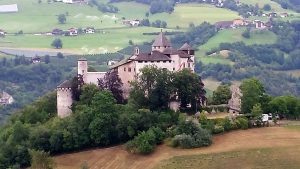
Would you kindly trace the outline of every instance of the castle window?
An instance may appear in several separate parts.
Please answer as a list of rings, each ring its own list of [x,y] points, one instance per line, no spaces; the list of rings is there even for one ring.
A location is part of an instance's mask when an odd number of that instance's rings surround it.
[[[189,69],[191,67],[189,62],[188,65]]]
[[[147,63],[147,61],[144,62]]]
[[[124,71],[126,72],[126,67],[124,67]]]
[[[163,61],[163,63],[166,63],[166,61]]]
[[[134,73],[136,70],[136,68],[134,68]]]
[[[183,68],[185,68],[186,67],[184,62],[183,64]]]
[[[175,68],[173,68],[173,71],[175,71]]]
[[[168,62],[171,63],[171,61]]]
[[[138,63],[142,63],[142,61],[138,61]]]
[[[128,71],[129,72],[131,72],[131,68],[129,66]]]
[[[154,61],[151,61],[151,63],[154,63]]]
[[[160,61],[157,61],[157,63],[160,63]]]

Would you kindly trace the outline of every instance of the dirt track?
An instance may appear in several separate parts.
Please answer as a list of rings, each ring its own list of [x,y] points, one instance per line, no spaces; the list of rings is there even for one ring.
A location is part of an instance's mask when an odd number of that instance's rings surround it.
[[[91,169],[148,169],[152,168],[162,160],[170,158],[174,156],[198,154],[204,153],[204,154],[246,149],[269,147],[279,147],[300,145],[300,132],[280,127],[272,127],[266,128],[234,131],[226,134],[220,135],[214,137],[213,145],[209,147],[188,150],[176,149],[163,145],[159,146],[153,154],[147,156],[133,155],[126,152],[122,146],[118,146],[104,149],[98,149],[63,155],[55,157],[55,161],[57,164],[58,169],[72,169],[79,168],[82,163],[86,161]]]

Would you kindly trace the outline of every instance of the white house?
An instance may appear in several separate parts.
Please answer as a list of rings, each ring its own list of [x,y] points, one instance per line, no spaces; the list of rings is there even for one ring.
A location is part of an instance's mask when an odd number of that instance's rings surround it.
[[[0,13],[13,13],[18,12],[18,5],[16,4],[12,4],[10,5],[0,5]]]
[[[75,28],[72,28],[68,29],[68,35],[71,36],[77,36],[78,34],[78,30]]]
[[[62,0],[63,3],[69,4],[73,4],[73,0]]]
[[[1,95],[0,93],[0,105],[8,105],[13,103],[14,101],[13,97],[7,93],[3,91]]]
[[[92,27],[88,27],[84,30],[86,34],[94,34],[95,33],[95,29]]]

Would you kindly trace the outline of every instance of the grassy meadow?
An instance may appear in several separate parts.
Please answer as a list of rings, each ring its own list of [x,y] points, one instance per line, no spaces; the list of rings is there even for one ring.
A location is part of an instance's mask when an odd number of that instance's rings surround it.
[[[277,3],[271,0],[240,0],[241,3],[247,4],[254,5],[258,4],[260,8],[264,8],[262,7],[266,4],[269,4],[270,5],[272,9],[271,11],[282,12],[295,13],[295,11],[289,10],[287,9],[283,9],[280,4]]]
[[[97,53],[114,52],[127,46],[130,39],[135,43],[141,43],[146,41],[150,41],[155,37],[151,36],[143,36],[142,33],[147,32],[158,32],[160,29],[149,27],[130,28],[122,24],[122,18],[131,19],[141,19],[146,18],[145,14],[149,9],[148,5],[131,2],[125,2],[112,4],[118,7],[120,11],[116,14],[106,13],[99,12],[96,7],[92,7],[85,5],[81,5],[58,3],[53,3],[49,4],[44,0],[39,4],[37,0],[0,0],[0,5],[7,4],[18,3],[19,13],[0,14],[0,19],[1,23],[0,28],[8,32],[8,36],[0,40],[0,47],[27,48],[32,48],[36,49],[41,48],[51,48],[50,43],[56,38],[52,36],[38,36],[32,35],[33,33],[48,32],[55,28],[59,28],[65,30],[72,27],[81,28],[92,26],[98,29],[102,29],[104,33],[74,37],[60,37],[63,42],[63,48],[72,50],[76,53]],[[231,20],[239,17],[237,13],[226,9],[216,8],[210,5],[192,4],[180,4],[175,7],[175,11],[171,14],[163,13],[150,15],[148,19],[152,22],[158,19],[167,21],[169,28],[173,29],[178,25],[181,31],[185,31],[190,23],[199,24],[205,21],[213,23],[223,20]],[[56,17],[60,14],[67,14],[67,22],[64,24],[59,24]],[[25,33],[20,36],[15,36],[15,33],[21,30]],[[132,11],[132,7],[134,7],[134,12]]]
[[[269,169],[273,168],[280,169],[284,169],[288,168],[291,169],[295,169],[299,168],[300,164],[300,159],[297,154],[300,153],[300,149],[298,145],[294,147],[274,148],[264,148],[254,149],[239,151],[234,151],[228,152],[197,155],[182,156],[174,157],[168,160],[164,161],[157,167],[154,169],[175,169],[179,168],[200,169],[219,169],[248,168],[252,168]]]
[[[252,30],[250,34],[250,38],[248,39],[243,37],[242,34],[245,30],[247,28],[239,28],[237,29],[227,29],[219,31],[218,34],[213,37],[206,43],[198,48],[199,50],[199,54],[201,55],[205,55],[205,52],[209,51],[212,49],[219,47],[219,44],[228,42],[232,43],[241,41],[248,45],[257,44],[270,44],[275,43],[277,38],[275,34],[273,32],[266,30]]]

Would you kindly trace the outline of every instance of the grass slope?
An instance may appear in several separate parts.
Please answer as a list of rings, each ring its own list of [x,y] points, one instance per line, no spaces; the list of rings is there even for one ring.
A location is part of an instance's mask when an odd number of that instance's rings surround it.
[[[218,169],[249,168],[269,169],[273,168],[280,169],[287,169],[285,168],[294,169],[298,169],[300,165],[300,159],[297,154],[300,153],[300,147],[298,146],[293,147],[281,148],[264,148],[239,151],[226,152],[222,153],[217,153],[201,155],[183,156],[175,157],[162,163],[157,169],[186,169],[184,168],[193,169]]]
[[[294,13],[296,12],[291,10],[285,9],[283,9],[280,4],[277,3],[271,0],[240,0],[241,3],[247,4],[254,5],[258,4],[260,8],[264,8],[262,7],[266,4],[269,4],[270,5],[272,9],[271,11],[282,12]]]
[[[114,52],[119,50],[129,45],[128,44],[129,40],[131,40],[135,43],[141,43],[145,41],[150,41],[155,37],[148,35],[143,35],[144,32],[157,32],[161,30],[157,28],[140,27],[142,28],[130,28],[114,29],[108,30],[103,33],[92,34],[86,35],[82,35],[74,37],[64,37],[66,36],[58,37],[62,40],[64,49],[72,49],[76,53],[101,53]],[[0,38],[0,47],[13,47],[18,48],[16,47],[29,48],[51,48],[51,42],[57,37],[51,36],[46,36],[28,35],[24,35],[16,36],[14,35],[6,36],[6,38]]]

